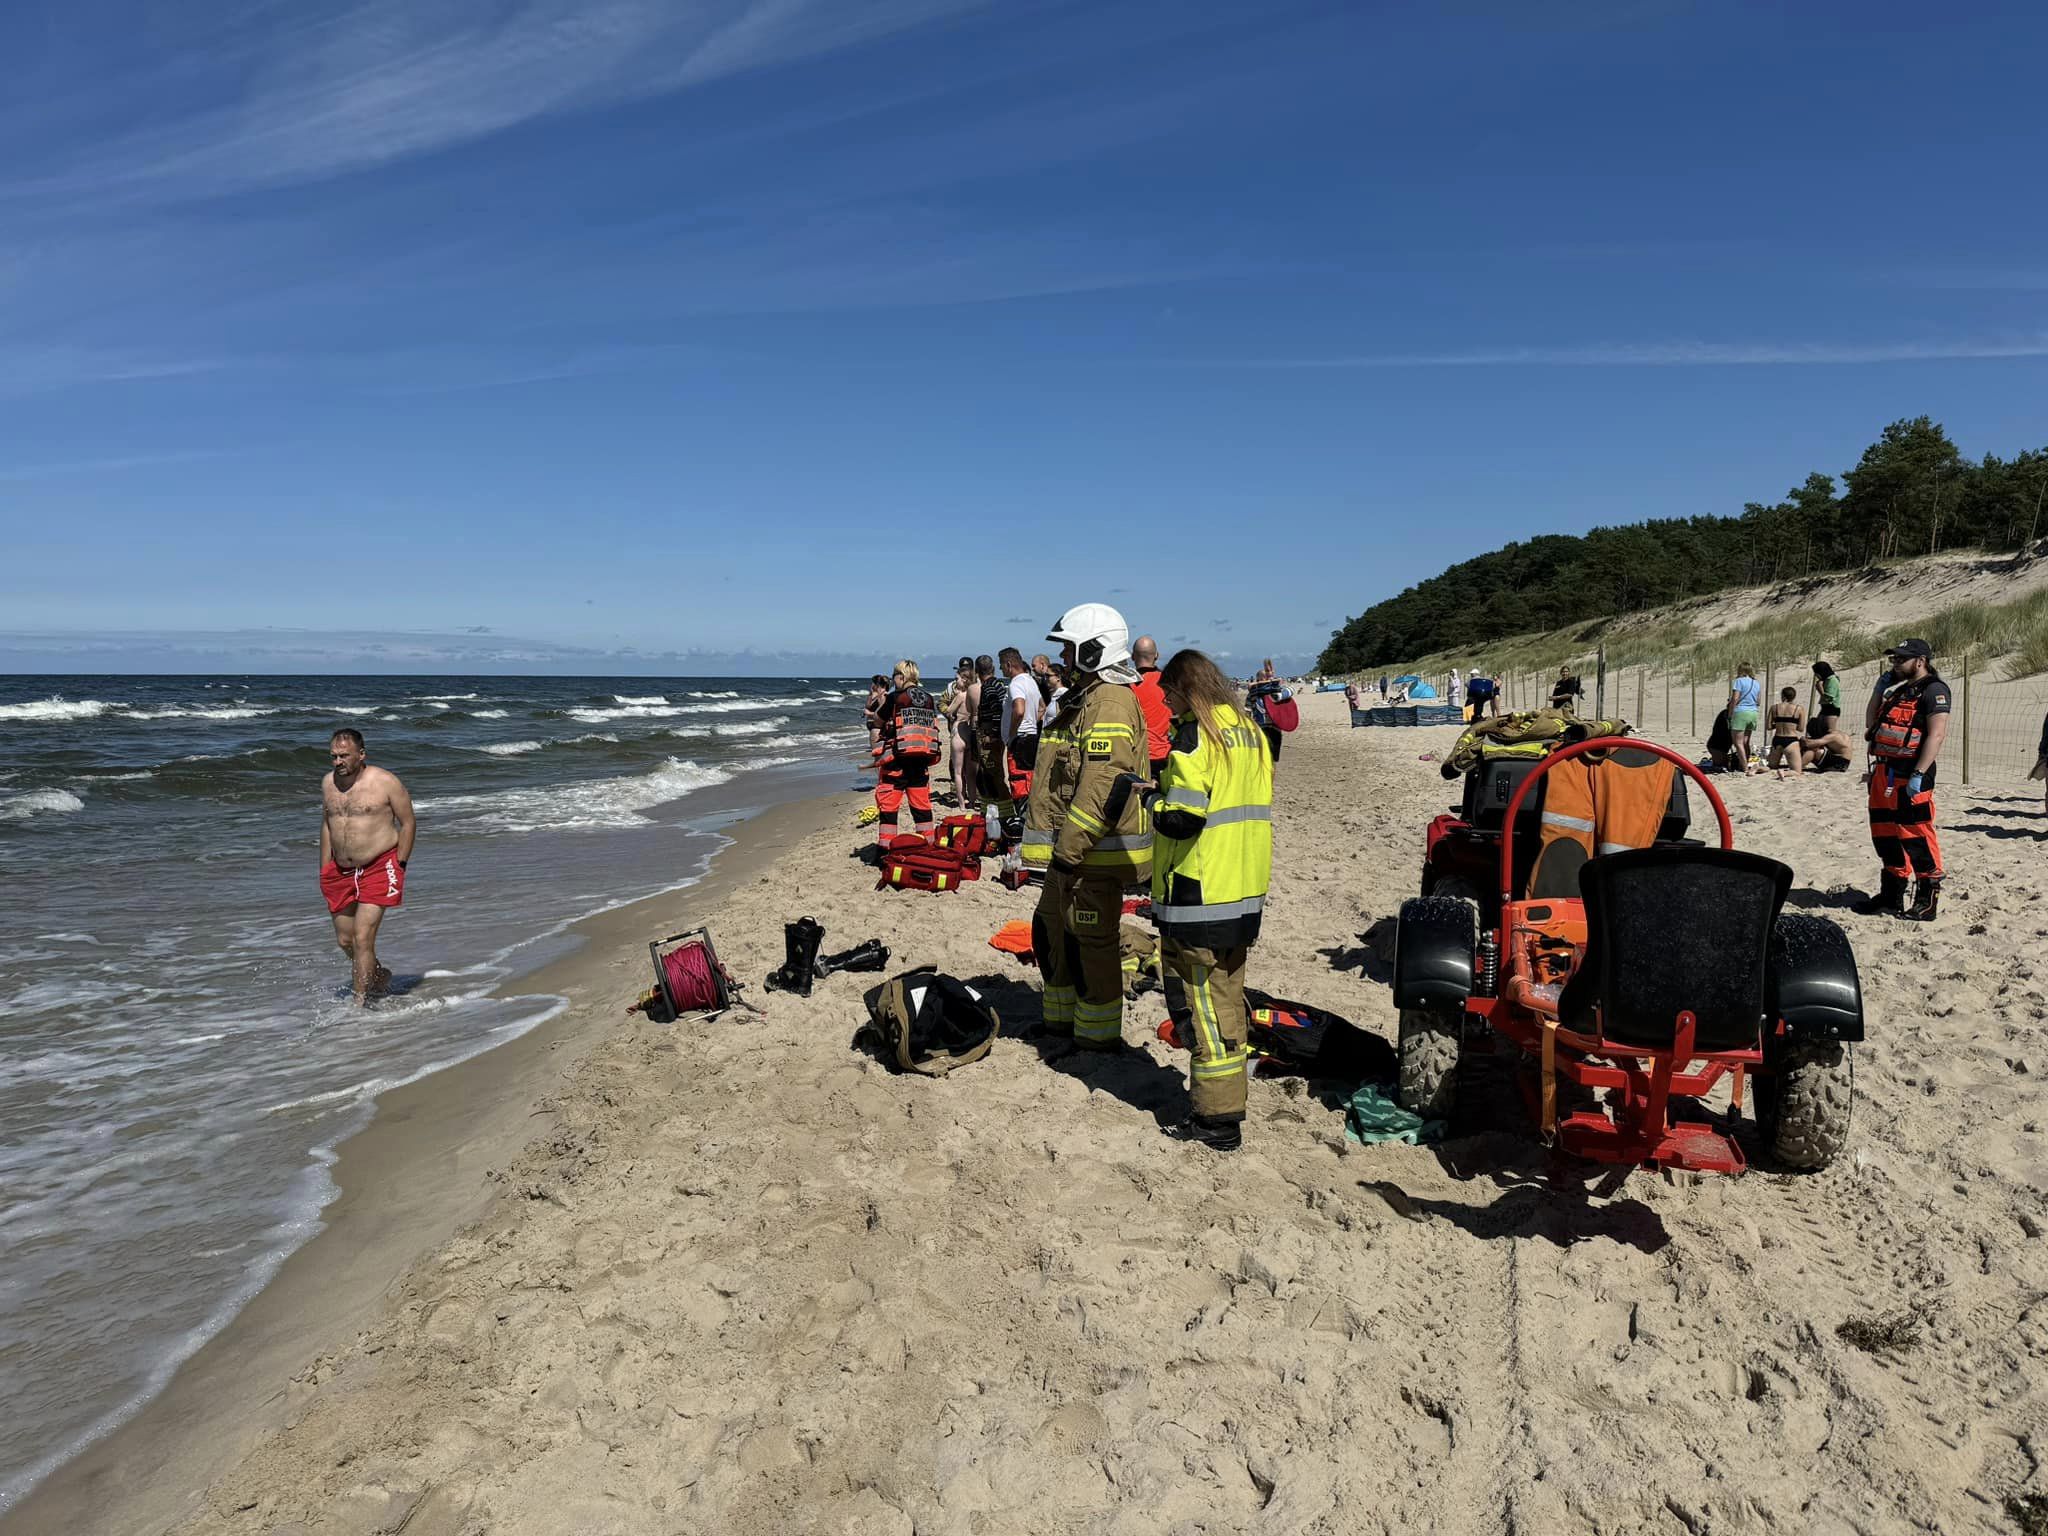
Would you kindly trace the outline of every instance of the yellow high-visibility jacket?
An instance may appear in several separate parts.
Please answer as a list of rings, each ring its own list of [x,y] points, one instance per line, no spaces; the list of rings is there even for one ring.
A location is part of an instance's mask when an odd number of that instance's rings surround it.
[[[1027,804],[1021,857],[1030,867],[1113,877],[1127,884],[1141,884],[1151,876],[1153,834],[1137,784],[1148,771],[1146,731],[1139,701],[1128,687],[1104,683],[1091,676],[1063,695],[1058,714],[1040,732],[1032,790]]]
[[[1225,704],[1216,710],[1213,739],[1191,714],[1176,719],[1172,747],[1151,806],[1156,837],[1153,870],[1153,915],[1162,936],[1189,947],[1222,951],[1250,945],[1258,935],[1271,872],[1273,759],[1262,730],[1243,712]]]

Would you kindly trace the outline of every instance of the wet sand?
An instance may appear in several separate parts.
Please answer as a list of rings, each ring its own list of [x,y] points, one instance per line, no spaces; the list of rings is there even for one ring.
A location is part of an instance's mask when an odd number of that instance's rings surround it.
[[[163,1530],[201,1509],[200,1492],[291,1413],[293,1404],[322,1380],[315,1352],[342,1345],[381,1310],[391,1287],[421,1253],[485,1210],[504,1187],[504,1169],[556,1113],[547,1101],[579,1059],[621,1021],[620,1010],[650,983],[646,941],[693,924],[839,812],[836,797],[777,806],[724,831],[732,840],[696,885],[602,914],[574,926],[583,947],[514,983],[520,993],[557,993],[572,999],[569,1009],[507,1044],[380,1097],[373,1123],[339,1146],[334,1175],[341,1193],[323,1212],[325,1229],[292,1256],[233,1322],[185,1363],[164,1391],[123,1427],[62,1467],[0,1519],[0,1532],[122,1533]],[[404,934],[394,926],[386,946],[401,952]]]

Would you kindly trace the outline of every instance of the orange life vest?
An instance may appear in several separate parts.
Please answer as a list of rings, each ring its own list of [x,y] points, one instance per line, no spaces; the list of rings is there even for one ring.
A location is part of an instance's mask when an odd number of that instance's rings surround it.
[[[1579,869],[1586,861],[1599,855],[1652,845],[1668,811],[1675,765],[1661,759],[1635,766],[1607,758],[1580,757],[1551,768],[1545,775],[1540,849],[1530,879],[1530,896],[1577,897]]]
[[[1923,733],[1918,722],[1922,686],[1912,681],[1893,685],[1885,695],[1871,738],[1873,754],[1889,760],[1912,760],[1917,758],[1923,743]]]

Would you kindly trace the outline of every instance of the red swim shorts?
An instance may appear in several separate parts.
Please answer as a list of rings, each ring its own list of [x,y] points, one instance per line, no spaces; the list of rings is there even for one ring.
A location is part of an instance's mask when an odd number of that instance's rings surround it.
[[[394,847],[361,867],[347,868],[330,861],[320,870],[320,888],[331,913],[336,914],[361,902],[391,909],[402,904],[405,873]]]

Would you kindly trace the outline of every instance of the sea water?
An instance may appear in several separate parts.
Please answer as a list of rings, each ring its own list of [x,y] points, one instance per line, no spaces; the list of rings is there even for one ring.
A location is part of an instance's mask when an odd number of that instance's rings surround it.
[[[519,978],[572,946],[563,931],[575,918],[694,880],[708,865],[735,810],[847,786],[865,690],[856,680],[162,677],[0,677],[0,1217],[0,1508],[145,1401],[320,1225],[334,1145],[367,1122],[375,1095],[522,1034],[564,1007],[563,999],[520,989]],[[361,729],[372,761],[400,775],[421,823],[402,908],[385,921],[378,953],[399,977],[397,996],[358,1010],[317,884],[321,781],[334,728]]]

